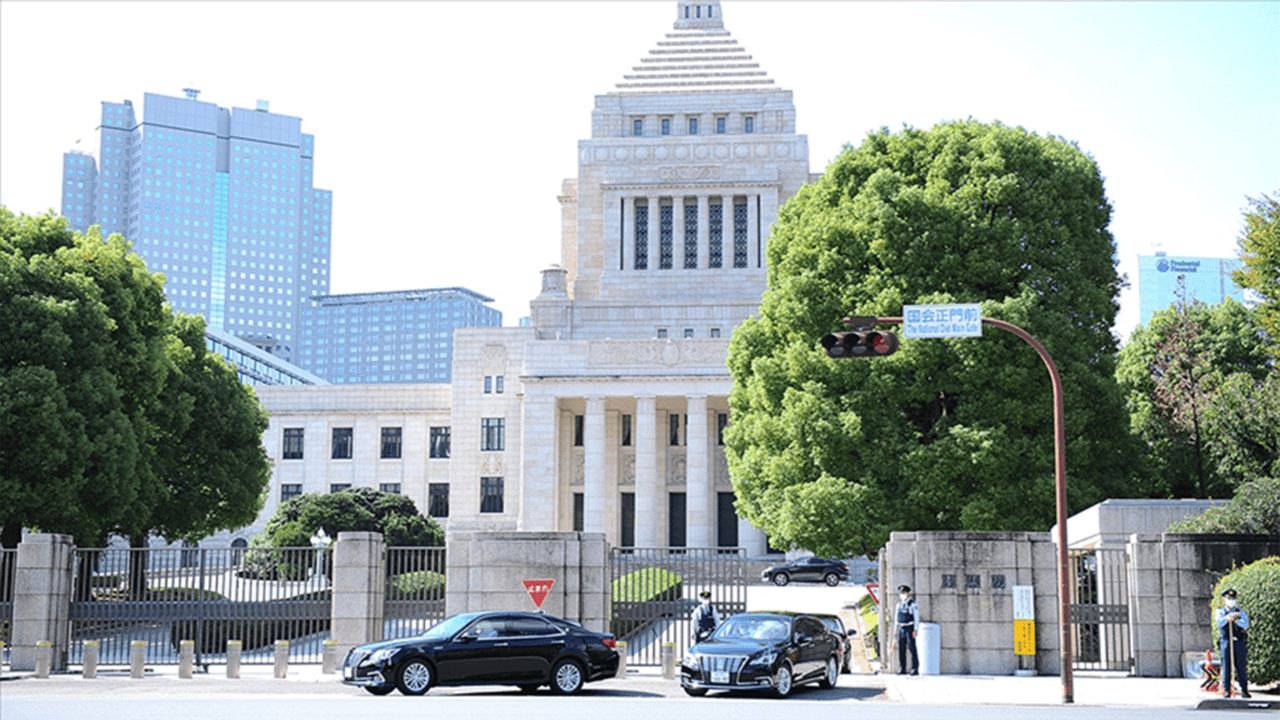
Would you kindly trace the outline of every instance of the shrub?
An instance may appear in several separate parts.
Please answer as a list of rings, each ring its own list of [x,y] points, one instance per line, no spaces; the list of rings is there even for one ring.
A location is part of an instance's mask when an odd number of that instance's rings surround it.
[[[1280,556],[1272,556],[1234,570],[1223,577],[1215,587],[1212,605],[1214,618],[1218,608],[1222,606],[1222,592],[1233,587],[1239,595],[1239,604],[1248,614],[1250,621],[1248,632],[1248,668],[1251,685],[1265,686],[1280,680]],[[1215,621],[1212,625],[1213,647],[1217,647],[1219,634]]]
[[[683,579],[671,571],[661,568],[651,567],[635,571],[618,578],[612,582],[612,596],[615,607],[620,603],[633,603],[663,601],[673,602],[681,598]],[[617,638],[626,638],[653,620],[649,617],[636,617],[629,613],[616,613],[611,622],[611,631]],[[672,608],[673,612],[679,608]]]
[[[1168,531],[1178,533],[1276,534],[1280,534],[1280,478],[1264,478],[1241,485],[1232,500],[1227,504],[1211,508],[1200,514],[1192,516],[1171,524]]]
[[[443,573],[431,571],[417,571],[395,575],[388,579],[386,598],[391,600],[408,599],[424,599],[435,600],[443,597],[445,590],[445,577]]]

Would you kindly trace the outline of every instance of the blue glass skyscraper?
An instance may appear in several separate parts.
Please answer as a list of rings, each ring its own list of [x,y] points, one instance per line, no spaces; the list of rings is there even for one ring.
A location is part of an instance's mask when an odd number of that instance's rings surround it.
[[[140,122],[131,101],[102,103],[98,159],[74,150],[63,157],[63,213],[78,230],[100,224],[103,234],[122,233],[151,269],[165,274],[167,299],[177,311],[203,315],[210,324],[290,361],[298,355],[299,315],[305,298],[328,293],[332,192],[313,188],[314,136],[302,133],[300,118],[271,113],[263,100],[256,109],[226,108],[197,100],[197,90],[188,90],[183,98],[146,93]]]

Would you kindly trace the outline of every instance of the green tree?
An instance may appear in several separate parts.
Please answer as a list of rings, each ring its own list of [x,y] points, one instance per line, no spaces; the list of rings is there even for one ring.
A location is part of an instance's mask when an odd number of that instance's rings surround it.
[[[1268,343],[1254,313],[1231,299],[1213,307],[1200,302],[1176,304],[1157,313],[1146,325],[1137,328],[1119,355],[1116,376],[1125,393],[1132,429],[1147,445],[1146,462],[1152,471],[1151,493],[1164,497],[1230,497],[1234,488],[1249,477],[1240,472],[1250,438],[1275,434],[1268,428],[1249,424],[1247,414],[1259,411],[1252,389],[1255,383],[1266,385],[1269,374]]]
[[[1168,531],[1178,533],[1276,534],[1280,534],[1280,478],[1268,477],[1250,481],[1241,486],[1229,502],[1176,522],[1169,526]]]
[[[1249,198],[1249,208],[1244,215],[1245,227],[1238,241],[1243,268],[1233,274],[1234,281],[1240,286],[1257,292],[1264,300],[1258,307],[1261,325],[1266,329],[1273,341],[1271,348],[1273,353],[1280,352],[1280,345],[1275,344],[1275,339],[1280,337],[1280,199],[1265,194],[1259,198]]]
[[[793,544],[821,554],[846,555],[881,546],[893,529],[1045,529],[1054,519],[1055,497],[1052,401],[1048,373],[1032,348],[1008,333],[987,328],[981,339],[904,340],[898,354],[877,360],[831,360],[816,342],[848,315],[898,316],[906,303],[980,302],[984,316],[1008,320],[1035,335],[1055,358],[1065,385],[1067,453],[1071,507],[1076,510],[1105,498],[1139,495],[1137,448],[1114,376],[1115,340],[1111,334],[1121,280],[1116,271],[1108,201],[1096,163],[1072,143],[1020,129],[971,121],[943,123],[932,129],[872,132],[859,147],[847,147],[816,183],[806,186],[781,209],[768,249],[769,285],[757,316],[734,332],[728,362],[734,381],[726,446],[740,513],[767,532],[775,544]]]
[[[86,234],[74,233],[62,217],[16,215],[0,206],[0,349],[0,545],[16,547],[23,527],[72,534],[80,545],[96,545],[142,499],[154,496],[155,478],[152,468],[153,411],[164,385],[167,365],[165,350],[172,316],[164,304],[161,278],[149,272],[118,234],[103,240],[95,227]]]
[[[1235,373],[1225,378],[1214,393],[1206,410],[1206,422],[1210,455],[1222,476],[1235,485],[1265,477],[1280,477],[1280,372],[1271,371],[1260,381],[1246,373]]]
[[[309,547],[311,536],[322,527],[331,538],[344,531],[380,532],[389,546],[444,546],[444,532],[435,520],[421,515],[412,499],[395,493],[388,493],[366,487],[357,487],[335,493],[325,494],[307,493],[282,502],[266,524],[263,533],[252,539],[253,547]]]

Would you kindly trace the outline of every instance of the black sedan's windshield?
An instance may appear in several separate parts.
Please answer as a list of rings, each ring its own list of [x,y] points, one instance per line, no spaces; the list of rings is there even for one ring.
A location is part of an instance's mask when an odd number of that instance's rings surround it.
[[[444,639],[450,637],[462,629],[470,622],[476,618],[477,614],[464,614],[454,616],[446,619],[426,630],[420,637],[430,639]]]
[[[736,616],[728,619],[714,632],[712,639],[719,640],[779,641],[787,639],[789,632],[789,623],[784,619],[773,617],[749,616]]]

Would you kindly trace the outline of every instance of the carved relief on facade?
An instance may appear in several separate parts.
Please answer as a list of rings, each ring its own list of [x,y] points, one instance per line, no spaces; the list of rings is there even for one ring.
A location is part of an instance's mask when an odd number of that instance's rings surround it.
[[[503,457],[501,453],[482,453],[480,464],[480,470],[482,475],[490,477],[500,477],[505,475]]]
[[[713,482],[716,487],[726,488],[731,487],[731,479],[729,473],[727,461],[723,447],[717,447],[712,451],[713,478]]]
[[[500,371],[505,368],[507,361],[507,355],[506,346],[499,344],[488,344],[483,347],[481,362],[483,370],[496,370]]]
[[[585,481],[585,451],[581,448],[575,448],[572,453],[571,462],[571,470],[570,485],[578,487],[584,486]]]
[[[618,484],[621,486],[635,486],[635,454],[633,449],[623,448],[619,459],[620,467]]]
[[[589,343],[587,366],[655,366],[698,365],[723,367],[727,358],[728,343],[724,340],[686,339],[649,339],[645,340],[607,340]]]
[[[666,480],[668,486],[682,486],[686,484],[687,474],[687,461],[685,448],[668,448],[667,455],[667,467]]]
[[[721,168],[717,165],[681,165],[677,166],[661,166],[658,170],[660,180],[665,182],[682,181],[715,180],[721,178]]]

